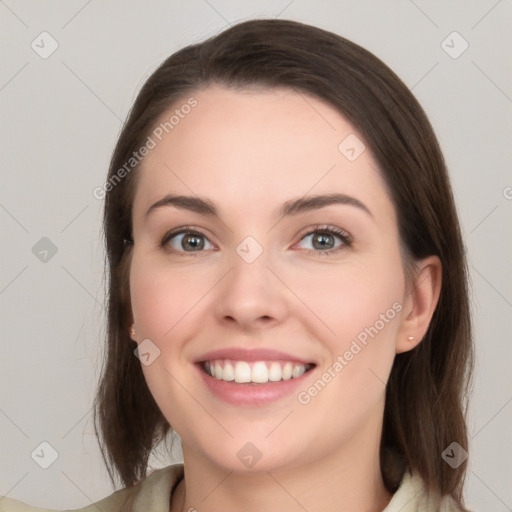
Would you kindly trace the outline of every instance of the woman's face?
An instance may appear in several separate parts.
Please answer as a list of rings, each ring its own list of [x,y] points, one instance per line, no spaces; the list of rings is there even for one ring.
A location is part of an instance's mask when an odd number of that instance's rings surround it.
[[[151,134],[154,144],[140,167],[133,211],[134,246],[129,276],[134,326],[145,378],[162,413],[182,438],[184,453],[235,471],[266,470],[309,464],[351,449],[362,453],[375,448],[380,436],[386,384],[397,349],[397,341],[405,313],[406,295],[395,212],[376,165],[355,129],[334,108],[315,98],[284,89],[232,91],[217,85],[191,95],[198,103],[191,108],[183,108],[188,98],[165,114],[162,123],[175,114],[172,124]],[[339,201],[311,202],[310,198],[337,195]],[[174,196],[188,196],[187,200],[172,202]],[[213,378],[205,361],[218,372]],[[184,233],[165,236],[185,226]]]

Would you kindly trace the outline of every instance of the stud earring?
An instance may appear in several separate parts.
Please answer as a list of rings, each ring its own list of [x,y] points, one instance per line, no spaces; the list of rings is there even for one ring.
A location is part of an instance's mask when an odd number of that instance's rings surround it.
[[[409,336],[408,339],[408,341],[413,342],[415,338],[413,336]]]
[[[132,327],[131,326],[130,333],[131,337],[134,338],[136,334],[135,333],[135,329]]]

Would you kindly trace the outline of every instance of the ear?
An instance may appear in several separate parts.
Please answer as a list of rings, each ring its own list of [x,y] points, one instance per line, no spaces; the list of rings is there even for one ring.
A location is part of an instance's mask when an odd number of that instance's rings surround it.
[[[416,347],[421,341],[425,335],[428,329],[439,299],[442,283],[442,266],[440,260],[437,256],[429,256],[429,257],[417,263],[418,270],[414,278],[414,282],[410,283],[409,292],[404,299],[403,318],[398,334],[398,338],[396,344],[396,353],[400,353],[408,351]],[[414,338],[412,341],[410,337]]]

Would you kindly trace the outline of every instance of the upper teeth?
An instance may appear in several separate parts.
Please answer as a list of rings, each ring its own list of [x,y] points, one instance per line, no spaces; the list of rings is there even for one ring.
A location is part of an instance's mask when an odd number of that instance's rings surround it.
[[[205,371],[213,377],[219,380],[230,381],[234,381],[238,383],[264,383],[290,379],[299,377],[312,366],[288,362],[282,362],[273,361],[269,362],[261,361],[253,362],[221,360],[210,361],[205,362],[203,367]]]

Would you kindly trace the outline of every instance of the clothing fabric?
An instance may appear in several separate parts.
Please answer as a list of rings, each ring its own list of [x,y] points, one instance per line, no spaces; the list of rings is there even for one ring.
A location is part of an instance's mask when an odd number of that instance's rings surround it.
[[[174,464],[161,469],[155,470],[133,487],[121,489],[100,501],[82,508],[63,511],[48,510],[28,505],[20,501],[5,497],[0,497],[0,512],[144,512],[169,512],[171,495],[174,489],[183,478],[184,474],[183,464]],[[427,502],[422,479],[406,470],[400,485],[388,505],[382,512],[458,512],[460,509],[453,498],[446,496],[440,509],[435,511]]]

